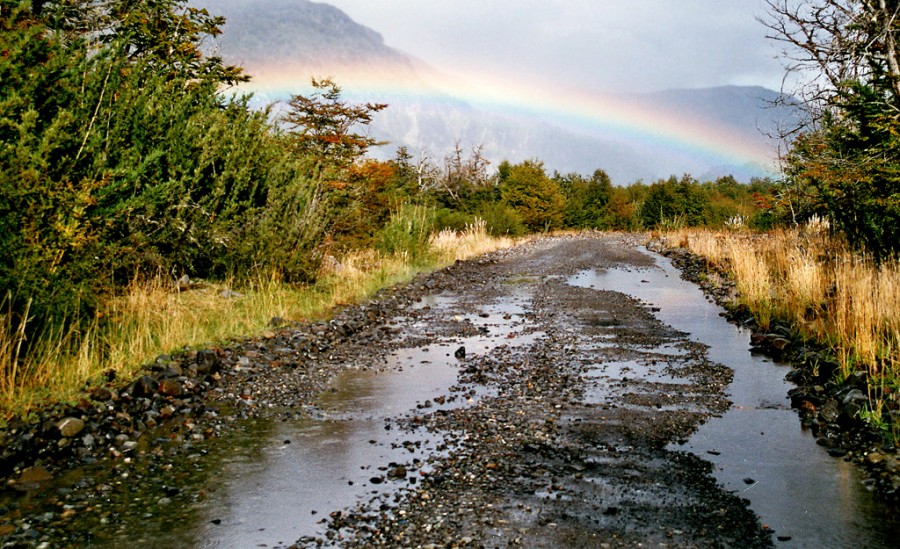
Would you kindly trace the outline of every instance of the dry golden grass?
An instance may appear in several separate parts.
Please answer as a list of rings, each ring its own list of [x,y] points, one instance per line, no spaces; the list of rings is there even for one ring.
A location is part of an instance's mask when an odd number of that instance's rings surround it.
[[[488,234],[484,220],[477,219],[473,224],[467,227],[461,234],[451,230],[444,230],[432,236],[431,241],[432,248],[442,263],[463,260],[496,250],[512,247],[517,241],[508,237],[493,237]]]
[[[121,296],[106,302],[97,320],[83,333],[46,334],[31,346],[27,356],[22,356],[24,325],[14,323],[10,315],[0,315],[0,419],[25,412],[46,400],[57,401],[73,398],[86,380],[112,369],[125,378],[131,377],[141,365],[161,354],[262,333],[273,318],[301,321],[326,317],[336,307],[364,300],[378,290],[410,279],[419,272],[513,245],[513,240],[490,238],[481,222],[459,234],[441,233],[432,237],[432,262],[413,265],[404,254],[387,256],[372,250],[355,251],[333,262],[315,285],[302,287],[285,284],[277,277],[261,277],[232,291],[228,283],[198,283],[189,291],[176,292],[170,280],[157,279],[132,283]]]
[[[819,221],[797,230],[773,232],[765,235],[748,232],[681,231],[663,236],[668,244],[685,247],[731,273],[737,287],[739,301],[750,307],[763,329],[775,318],[789,321],[803,336],[812,338],[830,348],[841,367],[840,373],[844,378],[860,368],[870,372],[870,394],[877,409],[881,409],[887,396],[899,389],[900,377],[900,262],[891,261],[876,265],[871,258],[852,252],[841,242],[828,236],[827,225]]]

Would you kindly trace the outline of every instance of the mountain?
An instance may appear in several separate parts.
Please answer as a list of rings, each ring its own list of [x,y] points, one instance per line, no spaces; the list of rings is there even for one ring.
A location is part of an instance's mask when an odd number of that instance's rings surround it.
[[[459,78],[446,75],[408,54],[389,47],[379,33],[357,23],[340,10],[327,4],[303,0],[193,0],[191,4],[228,18],[223,33],[210,48],[228,62],[242,65],[253,78],[250,88],[261,102],[270,102],[308,91],[311,77],[333,77],[349,100],[386,102],[391,106],[377,116],[369,131],[374,137],[391,143],[373,153],[382,158],[392,157],[397,146],[404,145],[414,154],[424,154],[437,161],[459,144],[466,148],[480,146],[484,155],[493,162],[540,158],[551,171],[590,173],[601,167],[619,184],[689,173],[709,179],[730,173],[741,179],[772,174],[771,168],[764,165],[759,150],[775,149],[765,134],[792,116],[789,107],[767,108],[779,94],[760,87],[729,87],[694,90],[676,90],[611,99],[583,105],[585,124],[567,122],[554,113],[567,107],[564,95],[541,105],[488,106]],[[692,134],[679,135],[681,127],[700,127]],[[728,155],[719,154],[720,143],[731,143]],[[627,131],[610,129],[627,125]]]

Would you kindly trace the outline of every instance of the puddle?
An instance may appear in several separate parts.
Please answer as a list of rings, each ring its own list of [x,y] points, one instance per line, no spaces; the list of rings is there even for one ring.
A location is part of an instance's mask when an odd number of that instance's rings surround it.
[[[118,511],[117,525],[86,524],[100,545],[144,547],[287,547],[302,537],[326,532],[321,521],[333,513],[380,494],[391,493],[416,483],[429,455],[440,455],[443,439],[426,432],[406,432],[395,428],[386,418],[412,413],[425,406],[433,408],[469,405],[473,401],[455,394],[444,400],[457,380],[458,364],[452,355],[447,359],[447,346],[433,346],[427,349],[404,349],[391,359],[387,372],[349,370],[336,378],[330,391],[317,401],[315,418],[288,421],[243,420],[225,436],[210,442],[207,454],[185,472],[172,472],[186,492],[203,494],[198,500],[181,508],[148,513],[146,509],[126,514]],[[129,493],[118,494],[109,503],[119,510],[136,497],[155,502],[161,495],[134,489]],[[403,464],[407,474],[400,476],[394,466]]]
[[[603,272],[585,271],[567,279],[574,286],[617,291],[631,295],[651,305],[660,321],[689,334],[690,339],[709,346],[709,359],[728,366],[736,372],[728,393],[735,406],[723,416],[706,422],[684,446],[671,445],[670,449],[691,451],[715,464],[715,476],[724,486],[750,501],[751,507],[774,532],[775,543],[781,547],[871,547],[892,546],[900,533],[900,521],[891,510],[865,488],[855,467],[841,460],[830,457],[801,426],[796,413],[791,409],[787,394],[791,387],[784,379],[786,368],[749,352],[749,332],[730,324],[720,316],[722,309],[707,300],[699,288],[681,279],[678,271],[668,259],[654,254],[658,267],[649,269],[611,269]]]
[[[653,367],[643,364],[635,360],[600,364],[590,366],[585,375],[588,380],[599,379],[610,381],[622,381],[686,385],[690,383],[688,379],[671,374],[662,373],[663,368]]]
[[[484,393],[453,391],[464,359],[490,353],[501,346],[528,344],[543,334],[529,330],[525,307],[530,295],[518,294],[479,306],[476,313],[454,319],[468,321],[481,330],[480,336],[448,338],[425,347],[400,349],[388,356],[388,363],[371,370],[346,370],[335,379],[330,390],[316,400],[311,419],[283,421],[246,420],[226,435],[211,442],[208,456],[197,461],[202,470],[190,490],[204,495],[174,515],[150,516],[146,513],[122,518],[114,531],[100,534],[104,542],[142,546],[247,547],[287,547],[305,536],[320,536],[326,532],[323,522],[332,513],[415,484],[422,472],[427,472],[426,457],[442,454],[443,439],[424,431],[411,433],[396,428],[390,418],[474,404]],[[427,316],[455,315],[459,301],[451,296],[441,295],[423,299],[418,308],[432,307]],[[406,468],[406,475],[391,475],[399,464]],[[466,349],[466,358],[456,358],[459,347]]]

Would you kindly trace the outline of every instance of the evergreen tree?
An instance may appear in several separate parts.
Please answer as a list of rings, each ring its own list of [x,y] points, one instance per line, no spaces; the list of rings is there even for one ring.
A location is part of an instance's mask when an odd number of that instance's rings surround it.
[[[526,227],[533,231],[544,231],[561,228],[564,216],[565,198],[557,182],[547,176],[542,163],[531,160],[512,166],[507,162],[502,163],[499,169],[500,177],[500,191],[503,202],[514,209]]]

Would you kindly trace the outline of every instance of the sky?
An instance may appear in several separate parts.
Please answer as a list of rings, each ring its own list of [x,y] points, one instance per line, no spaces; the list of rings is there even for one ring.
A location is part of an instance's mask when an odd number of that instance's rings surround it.
[[[784,71],[774,43],[765,38],[765,27],[755,19],[766,14],[762,0],[338,0],[326,0],[358,22],[381,33],[387,44],[450,74],[484,73],[500,77],[525,75],[534,82],[557,82],[566,86],[602,92],[643,92],[682,88],[698,88],[725,85],[758,85],[779,90]]]

